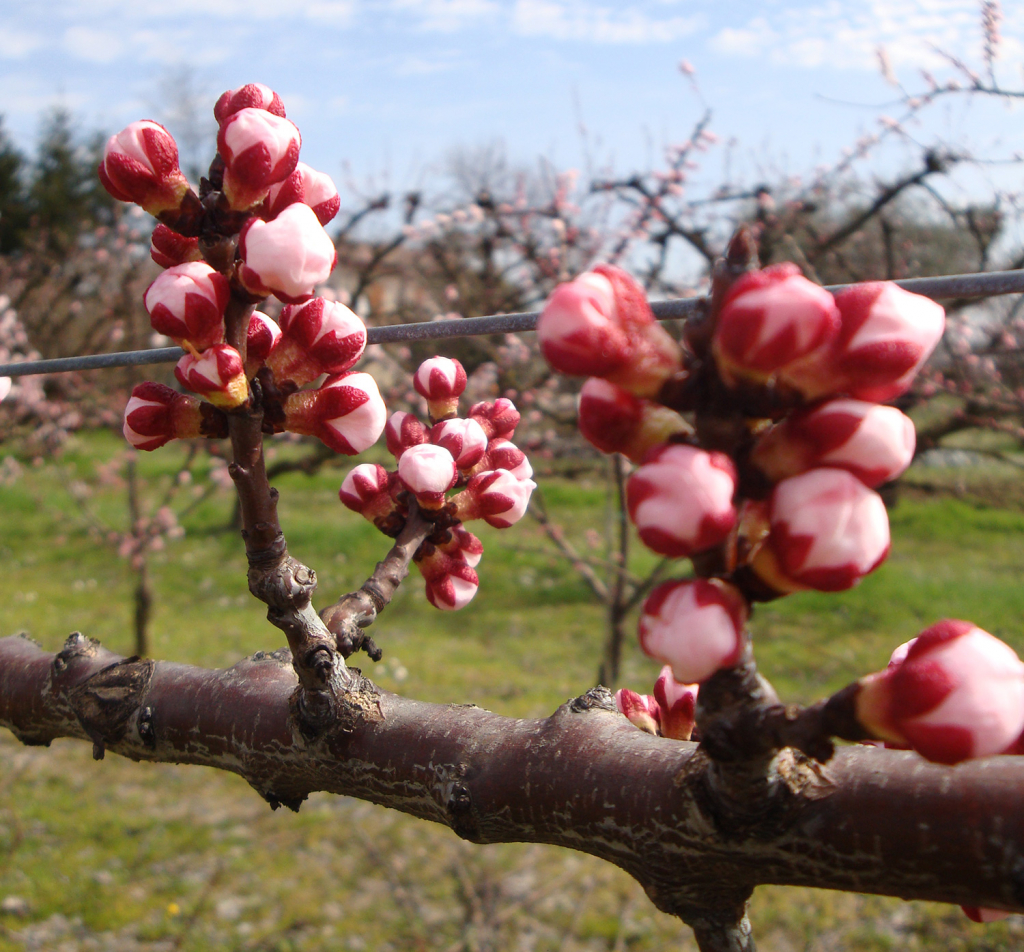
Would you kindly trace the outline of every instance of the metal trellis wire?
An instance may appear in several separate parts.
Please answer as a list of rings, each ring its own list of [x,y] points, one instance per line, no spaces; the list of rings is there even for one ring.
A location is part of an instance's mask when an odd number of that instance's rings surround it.
[[[380,344],[504,333],[535,331],[539,311],[373,327],[367,329],[368,344]],[[908,279],[893,282],[907,290],[938,300],[983,298],[1024,292],[1024,270],[1016,270]],[[176,362],[184,352],[177,346],[163,348],[0,364],[0,376],[12,377]],[[684,319],[698,310],[705,299],[701,296],[655,302],[650,306],[660,321]],[[827,290],[836,293],[851,285],[830,285]]]

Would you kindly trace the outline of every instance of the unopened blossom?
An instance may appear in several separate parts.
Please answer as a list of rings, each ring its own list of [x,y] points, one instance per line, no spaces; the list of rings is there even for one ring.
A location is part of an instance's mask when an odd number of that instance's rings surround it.
[[[459,396],[464,392],[467,382],[467,375],[459,360],[436,356],[422,362],[413,376],[413,384],[418,393],[427,400],[430,416],[435,420],[441,420],[457,412]]]
[[[388,451],[398,460],[409,447],[430,442],[430,430],[412,413],[405,411],[396,411],[389,419],[385,427],[385,438]]]
[[[752,461],[773,483],[822,465],[846,469],[872,488],[896,478],[909,466],[914,454],[916,436],[913,422],[897,408],[846,398],[838,398],[792,414],[760,438],[752,451]]]
[[[366,328],[360,317],[343,304],[317,297],[303,304],[290,305],[284,308],[280,316],[281,338],[266,361],[278,381],[290,380],[300,386],[313,380],[323,374],[341,374],[350,369],[363,354],[366,344]]]
[[[476,420],[481,426],[489,440],[498,438],[511,439],[521,419],[521,415],[512,401],[506,398],[499,398],[494,401],[485,401],[475,404],[470,408],[469,417]]]
[[[1008,645],[968,621],[944,620],[923,631],[909,646],[904,658],[884,670],[861,679],[855,703],[857,720],[876,737],[910,747],[931,761],[949,764],[1005,752],[1014,745],[1024,729],[1024,665]]]
[[[674,677],[671,666],[666,664],[662,669],[654,687],[654,697],[658,704],[661,716],[660,720],[661,732],[663,736],[678,740],[690,740],[695,722],[695,709],[699,685],[681,683]]]
[[[301,138],[298,130],[293,123],[262,108],[247,107],[231,114],[221,122],[217,139],[218,152],[224,162],[223,190],[232,209],[245,210],[260,202],[266,197],[271,186],[284,181],[294,170],[298,161]]]
[[[276,322],[265,314],[259,311],[254,311],[250,317],[247,332],[246,357],[246,374],[250,379],[264,363],[282,336],[280,328]]]
[[[670,580],[656,587],[644,602],[639,625],[639,639],[642,650],[649,656],[669,665],[676,681],[686,685],[701,683],[719,670],[735,666],[739,662],[745,647],[744,628],[749,615],[749,608],[741,593],[732,585],[717,579]]]
[[[467,470],[479,463],[488,448],[488,440],[479,423],[473,419],[451,418],[435,424],[429,432],[430,442],[443,447],[450,452],[459,470]],[[529,477],[533,472],[525,474]]]
[[[337,214],[340,208],[340,196],[331,178],[326,173],[318,172],[300,161],[287,179],[271,187],[265,205],[265,218],[271,219],[277,216],[283,209],[297,202],[310,206],[321,225],[326,226]]]
[[[498,438],[490,441],[487,450],[475,468],[475,472],[483,472],[487,470],[506,470],[520,480],[529,479],[533,477],[533,469],[525,453],[514,444],[505,439]]]
[[[198,246],[198,238],[182,236],[162,223],[157,223],[151,237],[151,248],[150,253],[152,260],[162,268],[169,268],[189,262],[202,260],[202,255]]]
[[[339,498],[346,507],[358,513],[371,522],[377,522],[387,518],[399,508],[394,496],[395,482],[397,474],[389,472],[379,464],[363,463],[353,468],[346,476],[339,490]]]
[[[264,84],[256,83],[249,83],[232,90],[228,90],[219,97],[214,107],[214,115],[218,123],[222,123],[232,115],[246,108],[262,109],[276,116],[284,118],[286,114],[284,105],[279,95]]]
[[[117,200],[138,204],[154,216],[179,208],[189,189],[188,183],[178,164],[178,150],[175,141],[163,126],[151,120],[142,120],[133,123],[107,141],[98,171],[99,178],[105,189]]]
[[[367,449],[378,440],[384,428],[387,415],[386,408],[374,378],[366,373],[348,373],[328,378],[319,389],[299,391],[290,395],[284,402],[285,424],[286,431],[315,436],[335,452],[353,456]]]
[[[456,516],[462,521],[483,518],[489,525],[499,528],[506,528],[518,522],[526,513],[532,493],[537,484],[530,479],[519,479],[508,471],[500,469],[477,474],[469,480],[464,490],[453,499]]]
[[[315,286],[326,280],[336,263],[336,249],[310,207],[300,203],[287,206],[271,223],[252,217],[239,234],[239,252],[242,260],[238,270],[238,277],[247,290],[258,296],[272,294],[284,303],[292,304],[304,302],[311,297]]]
[[[398,460],[398,474],[405,487],[412,492],[421,508],[430,509],[438,509],[445,503],[445,493],[455,485],[458,473],[454,460],[447,449],[428,443],[408,447]]]
[[[226,417],[208,404],[204,404],[198,398],[179,393],[161,383],[145,382],[134,387],[124,412],[123,434],[128,442],[136,449],[148,451],[156,449],[173,439],[187,439],[199,437],[223,437],[227,435]]]
[[[452,557],[463,561],[471,567],[475,568],[481,560],[484,551],[482,541],[463,526],[457,524],[450,529],[451,537],[450,542],[438,544],[438,548]]]
[[[168,268],[155,279],[144,294],[144,304],[149,314],[153,329],[179,343],[186,340],[195,349],[201,351],[224,340],[224,314],[230,295],[230,286],[227,278],[202,261],[193,261]]]
[[[961,908],[968,918],[977,923],[987,923],[1002,920],[1009,917],[1011,913],[1000,910],[981,907],[961,906]]]
[[[12,386],[12,378],[5,376],[0,377],[0,403],[10,394]]]
[[[651,452],[644,464],[635,471],[627,483],[627,503],[629,514],[644,544],[654,552],[671,557],[682,557],[701,552],[723,542],[736,524],[737,514],[733,501],[736,482],[736,469],[727,455],[684,445],[667,445]]]
[[[216,406],[229,409],[239,406],[245,402],[248,396],[248,386],[241,357],[235,349],[226,344],[221,343],[208,348],[198,355],[187,353],[178,362],[175,368],[175,376],[185,388],[199,394]]]
[[[475,570],[466,562],[450,555],[428,543],[422,546],[415,563],[426,581],[425,591],[428,601],[435,607],[441,610],[458,610],[466,606],[476,594],[479,586],[479,579]]]
[[[581,433],[596,448],[606,453],[620,452],[638,464],[651,448],[665,442],[674,434],[690,432],[690,427],[678,413],[651,401],[640,398],[602,378],[590,377],[581,389],[578,408],[578,426]]]
[[[752,563],[753,570],[776,591],[787,592],[809,588],[824,591],[841,591],[851,587],[881,564],[889,553],[890,537],[887,514],[882,499],[849,471],[833,468],[818,468],[782,481],[773,489],[766,510],[771,530]]]
[[[622,714],[635,726],[649,734],[659,735],[660,712],[657,700],[652,696],[639,694],[629,689],[618,689],[614,696],[616,708]]]

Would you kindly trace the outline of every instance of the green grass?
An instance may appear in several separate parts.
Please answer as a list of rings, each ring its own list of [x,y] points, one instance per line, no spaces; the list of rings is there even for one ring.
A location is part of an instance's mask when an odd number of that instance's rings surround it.
[[[314,796],[298,815],[271,811],[238,777],[199,768],[133,764],[114,756],[95,764],[86,744],[58,741],[50,750],[25,749],[6,733],[0,736],[0,897],[24,899],[24,910],[0,914],[0,952],[40,949],[353,950],[491,948],[662,950],[695,948],[677,922],[656,912],[632,880],[606,864],[564,850],[518,845],[473,848],[441,829],[345,798]],[[1024,614],[1024,512],[992,504],[999,498],[989,484],[983,495],[907,495],[892,514],[893,552],[885,566],[855,589],[837,596],[802,594],[759,607],[753,621],[760,666],[786,700],[811,700],[886,662],[891,649],[940,617],[968,617],[1024,652],[1019,620]],[[472,702],[512,716],[542,716],[594,683],[604,616],[570,566],[551,554],[538,527],[526,521],[506,533],[482,528],[486,549],[477,599],[456,617],[430,608],[415,572],[374,628],[385,662],[359,662],[385,688],[440,702]],[[119,652],[131,653],[131,574],[126,563],[88,533],[67,490],[122,449],[112,436],[77,439],[57,466],[30,467],[15,485],[0,486],[0,635],[26,629],[50,651],[79,629]],[[187,517],[186,536],[153,557],[153,656],[215,667],[283,642],[246,590],[244,556],[237,533],[225,531],[232,500],[220,492]],[[979,928],[948,907],[801,889],[763,888],[755,894],[753,917],[761,948],[771,950],[1002,950],[1022,946],[1020,919]],[[390,542],[336,501],[343,468],[279,479],[282,518],[293,554],[318,570],[320,605],[359,585]],[[600,480],[543,483],[548,507],[576,544],[586,549],[585,531],[605,521],[607,492]],[[648,691],[658,668],[630,640],[624,661],[624,684]],[[169,449],[140,458],[140,471],[157,486],[176,471],[178,451]],[[125,523],[124,490],[109,487],[89,502],[111,526]],[[637,570],[648,570],[655,560],[637,552]],[[1008,500],[1021,498],[1017,485],[1006,483]]]

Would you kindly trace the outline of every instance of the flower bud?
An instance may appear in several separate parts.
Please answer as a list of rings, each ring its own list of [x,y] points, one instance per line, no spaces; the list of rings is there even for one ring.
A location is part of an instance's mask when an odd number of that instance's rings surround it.
[[[148,213],[157,216],[162,212],[179,208],[190,187],[178,165],[178,152],[176,143],[164,127],[150,120],[142,120],[133,123],[107,141],[98,174],[103,187],[116,199],[141,205]]]
[[[290,176],[282,182],[271,187],[266,202],[265,216],[268,220],[274,218],[285,208],[294,203],[303,203],[311,208],[322,226],[326,226],[337,214],[340,208],[340,196],[332,180],[326,173],[319,172],[299,161]]]
[[[840,591],[850,588],[880,565],[889,552],[890,538],[887,514],[882,499],[848,471],[832,468],[819,468],[784,480],[775,487],[768,502],[769,534],[752,562],[754,572],[778,592],[790,592],[808,588],[824,591]]]
[[[430,442],[430,431],[414,414],[404,411],[396,411],[389,419],[385,427],[385,437],[388,451],[398,460],[407,449],[413,446]]]
[[[968,918],[977,923],[985,923],[1002,920],[1009,917],[1011,913],[1000,910],[978,907],[961,906],[961,908]]]
[[[620,452],[638,464],[651,448],[665,442],[676,433],[690,433],[690,427],[678,413],[662,406],[640,398],[602,378],[590,377],[580,391],[578,411],[578,426],[582,435],[599,450],[605,453]]]
[[[242,261],[238,270],[239,279],[245,288],[257,297],[272,294],[284,303],[293,304],[304,302],[310,298],[316,285],[326,280],[336,263],[336,252],[333,244],[310,207],[297,203],[286,207],[271,223],[252,217],[243,228],[239,238],[239,251]]]
[[[464,392],[467,382],[467,376],[460,362],[450,358],[436,356],[423,362],[417,370],[413,378],[413,384],[418,393],[427,399],[430,415],[435,420],[443,419],[457,412],[459,396]]]
[[[472,419],[451,418],[436,424],[429,432],[430,443],[443,447],[450,452],[459,470],[468,470],[481,461],[488,446],[487,438],[478,422]]]
[[[666,664],[661,671],[654,688],[654,697],[658,704],[661,715],[660,723],[662,736],[678,740],[690,740],[695,722],[695,709],[699,684],[684,684],[677,681],[673,675],[671,666]]]
[[[9,376],[0,377],[0,403],[10,394],[12,387],[12,380]]]
[[[355,467],[347,474],[339,490],[339,498],[346,507],[374,523],[385,520],[395,512],[399,507],[393,495],[397,474],[389,472],[378,464],[364,463]]]
[[[188,439],[202,436],[218,438],[228,436],[226,419],[221,412],[193,397],[179,393],[164,385],[153,382],[145,382],[134,387],[124,413],[123,435],[135,449],[151,451],[173,439]]]
[[[189,262],[202,261],[202,255],[198,246],[198,238],[182,236],[162,223],[158,223],[155,228],[151,237],[151,259],[162,268],[169,268]]]
[[[752,461],[773,483],[822,465],[848,470],[871,488],[894,479],[908,467],[913,458],[916,436],[913,422],[896,408],[842,397],[792,414],[760,438],[752,451]]]
[[[454,486],[458,476],[454,460],[447,449],[427,443],[407,448],[398,461],[398,476],[407,489],[414,494],[421,508],[435,510],[444,505],[446,492]]]
[[[507,470],[499,470],[480,473],[469,480],[464,491],[453,498],[456,516],[461,522],[482,518],[490,525],[497,528],[507,528],[520,520],[528,509],[529,501],[536,484],[530,479],[520,480]]]
[[[503,439],[495,439],[490,442],[484,455],[477,467],[480,471],[503,469],[509,472],[519,480],[530,479],[533,474],[532,466],[523,451],[507,440]]]
[[[276,116],[284,118],[286,114],[284,105],[278,94],[265,85],[258,83],[251,83],[223,93],[218,99],[214,107],[214,116],[218,123],[222,124],[232,115],[246,108],[262,109]]]
[[[300,386],[313,380],[323,374],[341,374],[350,369],[363,354],[366,344],[366,329],[361,319],[345,305],[322,298],[316,298],[304,304],[286,306],[279,317],[282,336],[266,362],[278,381],[290,380]]]
[[[732,667],[739,663],[745,647],[744,627],[749,616],[749,608],[741,593],[731,585],[718,579],[671,580],[657,586],[645,600],[639,625],[639,639],[642,650],[649,656],[670,666],[673,676],[685,685],[703,682],[720,669]]]
[[[727,383],[733,383],[739,378],[765,383],[774,375],[806,359],[829,345],[839,332],[840,316],[832,294],[802,276],[798,267],[789,262],[746,274],[737,279],[726,294],[714,332],[712,348],[720,374]]]
[[[969,622],[945,619],[921,633],[910,645],[904,659],[860,680],[854,708],[858,722],[877,737],[910,747],[929,760],[947,764],[1002,753],[1014,745],[1024,728],[1024,666],[1014,651],[1003,642]]]
[[[282,336],[281,328],[267,315],[259,311],[254,311],[250,317],[247,332],[246,357],[246,375],[250,379],[264,363]]]
[[[420,555],[416,562],[426,582],[425,592],[429,602],[436,608],[443,610],[459,610],[469,603],[476,594],[479,584],[479,579],[474,569],[464,561],[453,558],[441,550],[433,546],[423,546]]]
[[[480,402],[472,406],[469,413],[469,417],[476,420],[481,426],[489,440],[498,438],[511,439],[520,421],[520,414],[512,401],[505,398],[499,398],[492,402]]]
[[[228,279],[204,262],[194,261],[168,268],[153,281],[144,294],[144,304],[149,314],[153,329],[179,343],[186,340],[197,350],[201,351],[224,340],[224,312],[231,294]]]
[[[386,407],[373,378],[368,373],[350,373],[329,378],[319,389],[294,392],[284,401],[285,429],[290,432],[313,435],[334,451],[347,455],[355,455],[372,446],[380,437],[387,415]]]
[[[455,525],[450,530],[452,538],[448,543],[441,544],[437,547],[453,558],[463,561],[474,569],[479,563],[483,554],[483,545],[480,539],[460,525]]]
[[[293,123],[264,109],[248,107],[228,115],[221,123],[217,139],[218,152],[225,163],[223,189],[232,209],[246,210],[264,199],[272,185],[284,181],[294,170],[298,161],[301,138],[298,130]]]
[[[651,734],[658,735],[660,723],[660,712],[658,703],[654,697],[646,695],[641,695],[629,689],[619,689],[614,696],[616,708],[637,728]]]
[[[216,406],[226,409],[238,407],[248,399],[248,386],[241,358],[237,351],[228,345],[221,343],[208,348],[198,355],[187,353],[179,360],[175,368],[175,376],[185,388],[199,394]]]
[[[735,491],[736,471],[732,461],[723,453],[706,451],[685,445],[667,445],[651,452],[646,462],[633,473],[627,484],[627,503],[629,514],[644,544],[654,552],[671,557],[689,556],[723,543],[736,524],[737,512],[732,500]]]

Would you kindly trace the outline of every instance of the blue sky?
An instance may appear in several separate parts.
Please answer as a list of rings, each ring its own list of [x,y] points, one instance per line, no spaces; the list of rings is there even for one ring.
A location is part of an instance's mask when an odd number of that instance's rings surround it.
[[[790,0],[620,0],[79,0],[0,0],[0,110],[20,145],[31,147],[41,110],[60,102],[80,116],[84,127],[114,131],[136,118],[159,118],[159,85],[184,67],[210,95],[255,79],[276,88],[303,134],[303,160],[337,177],[346,159],[360,178],[370,175],[398,186],[413,185],[454,146],[474,147],[501,139],[513,158],[526,161],[543,154],[564,168],[584,163],[580,121],[586,126],[591,158],[625,169],[652,162],[665,144],[684,139],[706,103],[715,112],[712,128],[723,140],[738,140],[733,159],[749,177],[763,168],[799,173],[830,159],[890,109],[895,93],[879,76],[876,51],[882,46],[900,78],[919,89],[918,69],[942,70],[936,47],[978,63],[981,34],[976,0],[828,0],[812,4]],[[939,108],[918,135],[970,140],[994,151],[1024,150],[1022,112],[993,106]],[[1006,3],[1001,59],[1008,83],[1020,86],[1024,43],[1024,3]],[[699,96],[676,66],[685,58],[697,70]],[[724,148],[709,159],[709,174],[721,175]]]

